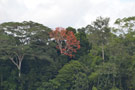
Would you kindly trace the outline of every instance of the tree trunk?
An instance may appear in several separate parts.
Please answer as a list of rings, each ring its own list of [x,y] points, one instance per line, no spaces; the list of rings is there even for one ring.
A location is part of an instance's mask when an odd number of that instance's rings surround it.
[[[104,44],[102,42],[102,54],[103,64],[104,62]]]
[[[17,69],[19,70],[18,75],[20,79],[21,76],[21,69]]]
[[[1,81],[0,86],[0,90],[2,90],[3,78],[2,74],[1,77]]]
[[[21,76],[21,66],[23,58],[24,57],[18,57],[19,61],[18,68],[19,72],[18,73],[19,79]]]
[[[115,88],[115,77],[113,75],[113,85]]]

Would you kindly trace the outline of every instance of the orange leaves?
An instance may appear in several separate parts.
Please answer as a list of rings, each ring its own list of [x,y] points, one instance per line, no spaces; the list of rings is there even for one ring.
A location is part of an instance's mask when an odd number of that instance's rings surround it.
[[[53,39],[57,42],[58,46],[55,47],[59,49],[60,49],[61,54],[67,55],[71,57],[75,56],[71,53],[75,52],[76,53],[79,48],[80,50],[80,43],[76,38],[73,32],[71,31],[67,31],[66,29],[59,27],[58,26],[55,30],[50,33],[50,37],[53,38],[55,38]]]

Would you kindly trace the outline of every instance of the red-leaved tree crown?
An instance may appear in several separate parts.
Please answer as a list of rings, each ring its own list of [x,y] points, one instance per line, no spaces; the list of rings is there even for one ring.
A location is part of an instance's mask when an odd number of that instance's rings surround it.
[[[54,39],[57,43],[56,49],[57,48],[60,50],[61,54],[67,55],[71,57],[75,56],[73,54],[74,51],[76,53],[79,48],[80,50],[80,43],[76,38],[73,32],[71,31],[67,31],[66,29],[59,27],[56,28],[56,29],[51,32],[50,33],[50,37]]]

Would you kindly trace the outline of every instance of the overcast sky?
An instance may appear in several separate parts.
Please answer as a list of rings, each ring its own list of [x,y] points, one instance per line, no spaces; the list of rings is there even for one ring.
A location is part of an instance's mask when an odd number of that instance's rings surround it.
[[[106,17],[110,17],[112,23],[118,18],[128,17],[131,16],[135,16],[135,0],[0,0],[0,23],[13,21],[17,22],[24,21],[31,21],[29,20],[43,24],[48,27],[53,28],[60,26],[62,27],[66,27],[71,26],[77,28],[84,27],[89,24],[93,21],[99,16]]]

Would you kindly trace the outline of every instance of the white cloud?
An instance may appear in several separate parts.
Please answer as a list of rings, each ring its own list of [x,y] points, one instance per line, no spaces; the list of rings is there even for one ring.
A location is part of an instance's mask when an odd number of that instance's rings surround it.
[[[99,16],[101,16],[106,17],[106,16],[111,18],[111,23],[114,22],[115,19],[120,18],[131,16],[135,15],[134,8],[135,10],[135,1],[111,0],[0,0],[0,23],[4,22],[13,21],[19,21],[30,20],[38,22],[43,24],[52,28],[54,28],[58,26],[66,27],[71,26],[78,28],[79,27],[85,26],[89,24],[93,21]]]

